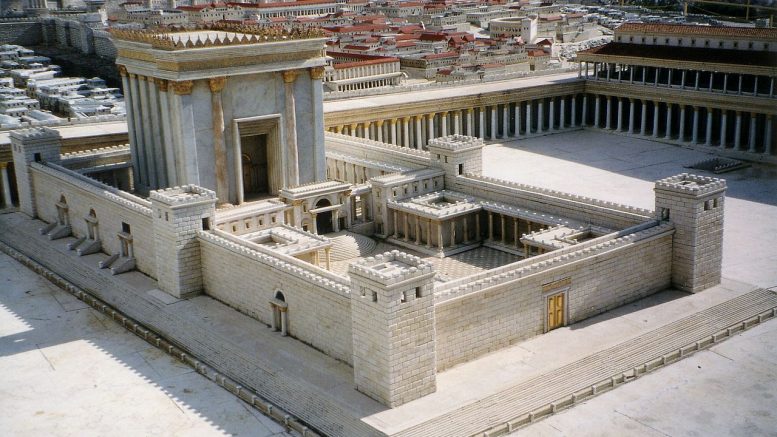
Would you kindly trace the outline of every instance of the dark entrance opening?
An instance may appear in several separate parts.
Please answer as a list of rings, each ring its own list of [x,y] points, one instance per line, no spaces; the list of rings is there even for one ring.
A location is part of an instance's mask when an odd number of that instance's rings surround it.
[[[333,232],[334,230],[331,211],[325,211],[327,212],[318,213],[316,216],[316,225],[317,233],[321,235]],[[331,203],[326,199],[320,199],[316,204],[316,208],[331,206]]]
[[[244,197],[246,201],[264,197],[269,195],[267,140],[267,135],[261,134],[241,137],[242,159],[242,170]]]

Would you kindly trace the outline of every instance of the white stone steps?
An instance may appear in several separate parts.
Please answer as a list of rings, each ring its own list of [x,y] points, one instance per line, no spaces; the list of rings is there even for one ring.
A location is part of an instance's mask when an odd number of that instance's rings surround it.
[[[777,307],[777,294],[767,290],[757,290],[658,328],[628,341],[559,368],[550,373],[523,382],[509,389],[447,414],[397,434],[405,436],[453,435],[470,434],[485,430],[495,425],[503,424],[516,418],[547,406],[551,410],[551,405],[564,398],[588,389],[592,386],[612,377],[626,379],[624,374],[684,347],[723,331],[728,327],[769,310]]]

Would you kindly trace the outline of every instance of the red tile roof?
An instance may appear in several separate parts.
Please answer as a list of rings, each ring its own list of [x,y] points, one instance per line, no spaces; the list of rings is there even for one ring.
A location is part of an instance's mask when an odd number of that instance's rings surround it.
[[[690,62],[699,62],[755,66],[777,67],[777,56],[774,52],[756,51],[747,51],[728,49],[717,49],[693,47],[686,47],[617,43],[612,42],[601,46],[578,52],[578,54],[587,54],[611,56],[620,56],[653,59],[661,59]]]
[[[632,32],[645,33],[706,36],[763,38],[764,39],[777,40],[777,28],[730,27],[720,26],[703,26],[697,25],[675,24],[635,23],[625,23],[616,28],[616,32]]]

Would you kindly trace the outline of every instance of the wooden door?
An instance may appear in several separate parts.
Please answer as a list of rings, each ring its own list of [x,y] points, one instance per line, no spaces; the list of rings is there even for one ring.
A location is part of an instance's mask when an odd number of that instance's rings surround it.
[[[547,304],[547,321],[548,331],[564,326],[564,296],[563,292],[558,294],[549,296]]]

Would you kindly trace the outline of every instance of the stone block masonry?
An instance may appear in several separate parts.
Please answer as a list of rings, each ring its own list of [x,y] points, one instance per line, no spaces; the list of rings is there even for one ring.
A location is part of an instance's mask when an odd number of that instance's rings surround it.
[[[43,32],[41,22],[33,20],[18,22],[17,21],[5,22],[0,21],[0,44],[13,44],[25,46],[33,46],[43,43]]]

